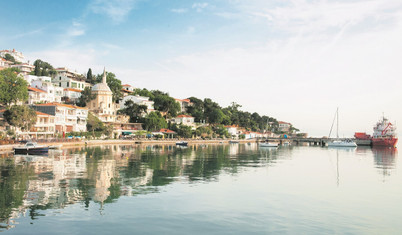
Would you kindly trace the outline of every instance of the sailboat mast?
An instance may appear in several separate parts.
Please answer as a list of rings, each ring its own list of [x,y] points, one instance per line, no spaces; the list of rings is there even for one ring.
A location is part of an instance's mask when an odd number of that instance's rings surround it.
[[[339,135],[338,131],[339,125],[339,116],[338,109],[339,109],[337,106],[337,139],[339,139]]]

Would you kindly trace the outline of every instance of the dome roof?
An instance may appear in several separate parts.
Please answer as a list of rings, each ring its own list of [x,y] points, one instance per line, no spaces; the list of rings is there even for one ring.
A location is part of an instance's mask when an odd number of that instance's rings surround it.
[[[92,91],[107,91],[111,92],[111,90],[107,84],[103,83],[99,83],[97,84],[92,87]]]

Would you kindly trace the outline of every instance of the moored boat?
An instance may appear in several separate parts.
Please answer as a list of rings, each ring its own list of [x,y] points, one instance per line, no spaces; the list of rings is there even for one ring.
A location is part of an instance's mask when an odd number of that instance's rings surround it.
[[[372,139],[372,144],[373,146],[386,147],[395,147],[396,143],[397,143],[398,139],[396,136],[396,128],[392,123],[388,121],[388,119],[383,116],[381,120],[377,122],[373,129],[374,131]]]
[[[262,142],[258,144],[260,145],[258,146],[263,147],[278,147],[278,143],[264,142]]]
[[[340,139],[339,136],[339,117],[338,108],[337,108],[333,122],[331,128],[329,135],[330,138],[332,130],[336,117],[336,122],[337,124],[336,129],[337,135],[336,139],[331,140],[327,143],[328,147],[357,147],[357,145],[353,140],[349,139]]]
[[[49,147],[47,146],[43,146],[39,145],[35,142],[27,142],[24,146],[18,147],[14,147],[13,149],[15,154],[31,154],[35,155],[39,154],[47,154],[49,149]]]
[[[176,145],[179,146],[187,146],[188,144],[188,142],[184,141],[183,141],[176,142]]]

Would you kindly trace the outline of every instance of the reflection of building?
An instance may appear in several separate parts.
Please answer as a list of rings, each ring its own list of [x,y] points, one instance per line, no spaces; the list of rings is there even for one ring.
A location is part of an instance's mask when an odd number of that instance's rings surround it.
[[[107,199],[110,194],[109,187],[110,189],[111,183],[111,179],[114,178],[114,174],[115,166],[116,164],[114,160],[102,160],[98,162],[97,167],[95,182],[95,187],[93,195],[93,200],[97,202],[103,202]]]

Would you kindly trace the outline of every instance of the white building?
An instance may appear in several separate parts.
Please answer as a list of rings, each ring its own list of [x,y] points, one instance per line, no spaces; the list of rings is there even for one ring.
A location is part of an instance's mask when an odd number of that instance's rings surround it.
[[[75,103],[78,102],[78,101],[81,96],[81,90],[70,88],[64,88],[63,95],[63,97],[68,97],[68,98],[70,101]]]
[[[28,104],[29,104],[46,103],[48,99],[47,92],[43,90],[36,88],[32,87],[28,87]]]
[[[71,105],[62,104],[58,103],[49,103],[45,104],[39,104],[31,106],[36,110],[40,112],[55,116],[55,129],[57,133],[78,132],[82,131],[84,132],[88,129],[86,128],[88,113],[88,109]]]
[[[238,127],[234,125],[230,125],[232,126],[225,126],[225,127],[230,135],[236,137],[238,137],[239,134]]]
[[[1,50],[0,53],[0,57],[5,57],[6,54],[9,54],[14,57],[14,59],[18,62],[24,63],[26,62],[25,57],[22,53],[17,51],[14,49],[12,50]]]
[[[282,132],[289,132],[291,125],[291,123],[283,122],[284,121],[280,121],[278,122],[279,126],[279,131]]]
[[[77,89],[82,91],[85,87],[89,87],[92,86],[88,83],[79,79],[84,78],[84,76],[76,72],[71,71],[66,68],[57,68],[56,71],[56,75],[52,78],[52,82],[56,84],[60,87]]]
[[[178,116],[172,119],[171,118],[172,123],[178,124],[179,125],[181,124],[189,126],[195,127],[194,118],[194,117],[187,115],[178,115]]]
[[[129,95],[129,96],[122,97],[124,98],[119,102],[120,105],[120,109],[124,109],[126,107],[125,105],[126,101],[130,100],[134,103],[140,105],[144,105],[147,107],[147,111],[145,112],[149,113],[153,111],[154,111],[154,101],[150,101],[149,98],[150,97],[137,96],[139,95],[135,96]]]
[[[20,70],[21,71],[20,74],[25,75],[23,76],[28,75],[33,71],[34,71],[35,67],[36,66],[31,65],[27,63],[20,63],[22,64],[17,64],[9,66],[12,68],[16,68]]]
[[[191,99],[176,99],[175,97],[175,101],[179,103],[180,104],[180,108],[182,110],[179,112],[185,113],[187,109],[187,107],[191,106],[193,105],[190,100]]]
[[[31,84],[31,87],[40,89],[47,92],[47,101],[45,102],[55,102],[59,103],[61,102],[61,98],[64,96],[62,87],[59,87],[51,82],[51,78],[46,76],[41,76],[27,75],[23,77]]]
[[[7,68],[9,68],[12,63],[13,62],[8,61],[3,58],[0,57],[0,70]]]

